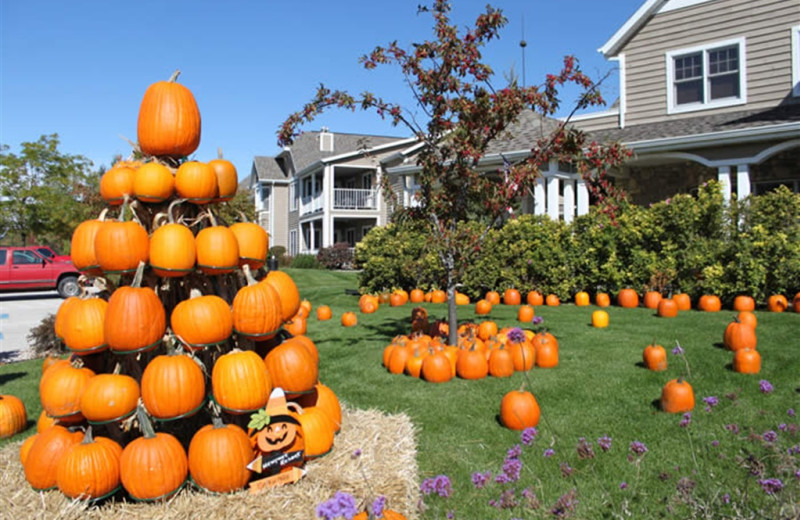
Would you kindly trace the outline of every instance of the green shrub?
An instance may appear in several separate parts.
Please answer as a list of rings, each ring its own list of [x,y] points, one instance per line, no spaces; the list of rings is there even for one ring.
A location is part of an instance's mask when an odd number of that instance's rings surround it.
[[[320,249],[317,255],[317,260],[324,268],[331,269],[339,269],[352,267],[354,254],[348,243],[337,243],[332,246]]]
[[[306,254],[301,254],[292,258],[290,266],[291,268],[306,269],[319,269],[322,267],[318,261],[316,255]]]

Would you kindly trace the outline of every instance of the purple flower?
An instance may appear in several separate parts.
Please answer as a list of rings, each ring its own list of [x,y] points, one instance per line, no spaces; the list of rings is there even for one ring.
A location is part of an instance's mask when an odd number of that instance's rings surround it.
[[[502,467],[502,473],[497,475],[494,482],[501,483],[516,482],[519,478],[522,465],[522,462],[519,458],[522,454],[520,445],[516,445],[508,451]]]
[[[356,459],[360,457],[362,453],[363,452],[359,449],[356,449],[352,452],[351,457],[352,459]]]
[[[473,485],[477,489],[482,489],[487,483],[491,478],[491,471],[487,471],[482,473],[480,472],[474,472],[471,477]]]
[[[772,384],[767,380],[761,380],[759,383],[759,388],[762,393],[767,394],[773,392],[774,388]]]
[[[341,516],[350,520],[357,514],[356,502],[353,496],[343,492],[337,491],[333,498],[318,505],[316,511],[316,516],[328,520],[332,520]]]
[[[445,475],[439,475],[435,477],[426,479],[420,484],[420,490],[423,494],[428,495],[435,493],[444,498],[448,498],[452,493],[452,489],[450,479]]]
[[[446,514],[446,518],[450,520],[454,519],[455,518],[455,514],[453,510],[448,510]]]
[[[529,446],[533,443],[538,434],[538,430],[534,427],[528,427],[523,430],[521,434],[521,441],[524,445]]]
[[[783,484],[781,480],[776,478],[772,478],[768,479],[761,479],[757,481],[762,488],[765,493],[769,495],[773,495],[778,492],[782,490]]]
[[[799,479],[800,479],[800,470],[797,470],[795,473],[795,477]]]
[[[730,431],[735,434],[737,434],[739,433],[739,429],[738,425],[734,424],[728,424],[724,427],[729,431]]]
[[[513,343],[520,343],[524,342],[526,338],[525,334],[523,330],[517,327],[510,330],[507,334],[507,339]]]
[[[791,417],[795,417],[796,416],[795,411],[793,408],[789,408],[787,411],[787,415]]]
[[[692,416],[691,412],[687,412],[685,413],[684,413],[683,417],[679,424],[679,427],[686,428],[690,425]]]
[[[725,504],[729,504],[730,502],[730,495],[729,493],[725,493],[722,497],[722,502]]]
[[[573,468],[566,462],[561,462],[559,466],[561,472],[563,477],[569,477],[573,472]]]
[[[787,424],[785,423],[781,423],[778,425],[778,429],[781,431],[786,431],[787,429]]]
[[[708,412],[711,412],[712,408],[718,405],[718,398],[715,396],[709,396],[703,398],[703,402],[707,403],[706,404],[706,408],[704,409]]]
[[[629,448],[632,453],[637,455],[641,455],[646,454],[648,450],[645,444],[637,440],[630,442]]]
[[[555,453],[556,452],[552,449],[549,448],[543,451],[543,457],[547,458],[552,457]]]
[[[680,344],[676,342],[676,347],[671,350],[673,351],[671,351],[673,355],[682,355],[684,354],[684,350],[680,345]]]
[[[576,447],[576,450],[580,459],[582,460],[592,458],[594,458],[595,454],[593,450],[592,445],[587,441],[585,437],[581,437]]]
[[[717,447],[719,445],[719,441],[717,440],[715,440],[711,442],[711,446],[713,447]]]
[[[542,316],[534,316],[533,321],[532,319],[532,324],[537,325],[541,324],[544,320]]]
[[[375,518],[381,518],[383,515],[383,511],[385,506],[386,500],[386,496],[379,496],[373,501],[372,508],[372,513]]]
[[[623,490],[627,489],[628,486],[626,482],[624,482],[624,481],[620,483],[619,487],[622,491]]]
[[[597,443],[604,452],[608,452],[610,450],[612,443],[612,438],[607,435],[605,435],[602,437],[597,439]]]
[[[765,442],[772,443],[776,442],[778,438],[778,436],[776,432],[772,430],[770,430],[765,432],[762,436],[762,437]]]
[[[489,501],[489,505],[498,509],[506,509],[516,507],[518,503],[515,497],[515,489],[508,489],[503,492],[498,500],[493,499]]]

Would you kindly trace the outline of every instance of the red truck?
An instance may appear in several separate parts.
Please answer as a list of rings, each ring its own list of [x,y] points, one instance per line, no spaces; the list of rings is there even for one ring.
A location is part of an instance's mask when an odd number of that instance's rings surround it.
[[[57,255],[52,249],[44,246],[30,246],[24,247],[0,246],[0,291],[57,290],[61,297],[77,296],[80,292],[79,278],[80,274],[73,264],[68,256]]]

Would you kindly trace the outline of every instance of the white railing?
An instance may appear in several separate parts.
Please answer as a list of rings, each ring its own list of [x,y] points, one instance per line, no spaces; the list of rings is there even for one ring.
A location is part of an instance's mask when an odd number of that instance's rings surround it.
[[[334,201],[333,205],[334,209],[376,209],[376,199],[377,191],[373,189],[360,189],[334,188]]]
[[[302,197],[300,205],[300,215],[317,212],[322,210],[323,206],[323,198],[321,193],[314,197]]]

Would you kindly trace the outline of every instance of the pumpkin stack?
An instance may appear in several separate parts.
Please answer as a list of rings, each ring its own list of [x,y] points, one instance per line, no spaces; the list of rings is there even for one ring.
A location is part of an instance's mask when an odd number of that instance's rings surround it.
[[[207,162],[186,159],[200,146],[200,114],[192,92],[177,82],[177,73],[168,81],[155,83],[146,90],[139,112],[136,159],[116,163],[101,179],[100,192],[109,207],[96,219],[78,224],[72,238],[71,256],[75,265],[100,288],[99,292],[66,299],[58,310],[54,329],[72,355],[69,360],[48,361],[39,384],[44,413],[37,426],[38,433],[25,443],[20,454],[28,481],[37,491],[57,487],[70,498],[97,500],[123,492],[135,500],[161,500],[172,496],[188,482],[211,492],[228,493],[242,488],[254,477],[247,466],[255,457],[255,432],[248,431],[250,416],[265,407],[273,389],[280,387],[295,404],[305,443],[305,459],[321,456],[331,449],[342,418],[337,395],[318,380],[318,353],[313,341],[302,334],[311,303],[301,307],[300,294],[292,278],[283,272],[266,272],[268,234],[254,222],[225,223],[215,213],[215,208],[234,197],[238,182],[235,166],[221,157]]]

